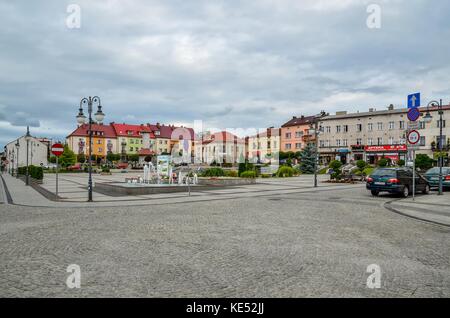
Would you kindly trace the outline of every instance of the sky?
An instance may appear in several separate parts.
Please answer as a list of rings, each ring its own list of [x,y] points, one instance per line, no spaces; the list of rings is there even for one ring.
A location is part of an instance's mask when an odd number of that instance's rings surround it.
[[[207,0],[121,1],[117,0],[51,1],[0,0],[0,146],[24,134],[29,124],[32,135],[62,140],[75,129],[80,100],[86,96],[100,95],[106,122],[183,124],[192,127],[194,120],[202,120],[204,128],[261,128],[280,125],[295,116],[316,114],[323,110],[327,112],[365,110],[369,108],[384,109],[390,104],[405,108],[406,95],[421,91],[423,102],[440,98],[447,104],[450,100],[450,34],[450,1],[402,0],[369,1],[355,0]],[[379,17],[367,8],[373,4],[379,8]],[[79,10],[73,11],[73,3]]]

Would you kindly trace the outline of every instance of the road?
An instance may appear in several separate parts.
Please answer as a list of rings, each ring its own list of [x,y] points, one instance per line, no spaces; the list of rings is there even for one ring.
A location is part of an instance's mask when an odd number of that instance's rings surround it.
[[[0,296],[5,297],[310,297],[450,297],[450,228],[425,223],[396,214],[382,207],[391,197],[372,198],[362,185],[322,189],[318,191],[310,189],[297,193],[282,190],[237,197],[225,195],[223,199],[169,203],[139,206],[83,207],[32,207],[0,204]],[[67,268],[71,264],[78,264],[81,270],[81,289],[70,289],[66,286]],[[369,275],[366,271],[369,264],[377,264],[381,269],[381,288],[371,289],[365,284]]]

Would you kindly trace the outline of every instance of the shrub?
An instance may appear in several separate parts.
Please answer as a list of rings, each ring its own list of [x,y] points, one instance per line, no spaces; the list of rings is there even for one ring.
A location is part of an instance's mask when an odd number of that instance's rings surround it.
[[[233,170],[228,170],[230,171],[225,171],[225,176],[230,177],[238,177],[238,172]]]
[[[330,167],[333,171],[333,172],[330,177],[333,179],[340,180],[341,178],[341,172],[342,162],[338,160],[335,160],[330,163]]]
[[[243,178],[256,178],[256,172],[254,171],[245,171],[243,172],[242,172],[240,177]]]
[[[401,159],[397,161],[397,165],[401,167],[405,166],[405,161]]]
[[[363,160],[359,160],[356,162],[356,166],[360,169],[358,170],[363,171],[366,166],[367,166],[367,163]]]
[[[276,175],[278,176],[276,177],[291,177],[295,174],[295,170],[291,167],[287,166],[283,166],[279,168]]]
[[[379,167],[386,167],[388,164],[388,160],[384,158],[383,158],[379,160],[377,164]]]
[[[371,175],[372,171],[373,173],[374,168],[369,166],[370,167],[366,167],[363,171],[362,174],[365,176]]]
[[[31,165],[28,168],[28,172],[30,177],[35,179],[38,180],[42,180],[44,176],[43,168],[39,166],[35,166]],[[26,175],[27,167],[25,166],[23,167],[19,167],[18,170],[18,174],[21,175]]]
[[[416,168],[420,168],[422,170],[427,170],[433,166],[434,160],[427,155],[425,154],[418,154],[416,155],[415,164]]]
[[[204,171],[203,176],[208,177],[217,177],[224,176],[225,174],[224,170],[220,168],[210,168]]]

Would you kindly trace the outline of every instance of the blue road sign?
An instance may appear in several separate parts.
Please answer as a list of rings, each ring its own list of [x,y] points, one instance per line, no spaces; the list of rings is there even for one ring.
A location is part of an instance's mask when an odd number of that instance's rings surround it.
[[[414,94],[408,95],[408,108],[415,108],[420,106],[421,104],[420,97],[420,93],[416,93]]]
[[[419,112],[418,108],[410,108],[408,112],[407,116],[409,120],[414,122],[418,120],[420,116],[420,110]]]

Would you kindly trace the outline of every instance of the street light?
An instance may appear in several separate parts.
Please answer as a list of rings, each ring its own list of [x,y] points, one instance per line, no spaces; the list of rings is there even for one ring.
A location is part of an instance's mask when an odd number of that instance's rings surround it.
[[[99,123],[103,122],[105,115],[102,111],[102,108],[99,96],[90,97],[81,99],[80,103],[79,112],[76,118],[78,124],[83,125],[86,121],[86,117],[83,112],[83,105],[87,104],[88,112],[88,118],[89,128],[88,130],[89,138],[88,167],[89,165],[88,171],[89,175],[88,184],[88,202],[93,202],[92,195],[92,163],[91,159],[92,155],[92,138],[93,134],[92,129],[92,121],[93,103],[97,103],[97,112],[93,115],[95,116],[95,120]]]
[[[29,143],[31,139],[31,136],[29,130],[29,126],[27,126],[27,132],[25,136],[26,144],[26,180],[26,184],[28,187],[29,183],[29,161],[28,163],[29,155]]]
[[[439,165],[439,191],[438,195],[443,195],[443,184],[442,180],[443,176],[442,177],[443,158],[442,154],[443,144],[443,118],[442,120],[443,113],[443,109],[442,100],[441,98],[439,102],[435,101],[431,101],[427,106],[426,114],[423,118],[424,122],[429,123],[431,122],[433,117],[431,116],[429,108],[432,107],[437,107],[440,119],[439,117],[439,126],[440,130],[439,139],[439,161],[438,159]]]
[[[16,164],[16,178],[19,178],[18,172],[19,166],[19,150],[20,146],[19,139],[17,140],[15,145],[17,154],[16,157],[17,161]]]
[[[314,126],[311,124],[309,131],[309,135],[314,135],[315,148],[314,159],[314,187],[318,187],[317,172],[317,168],[319,159],[318,146],[318,136],[323,132],[323,128],[318,128],[318,122],[316,118],[314,121]]]

